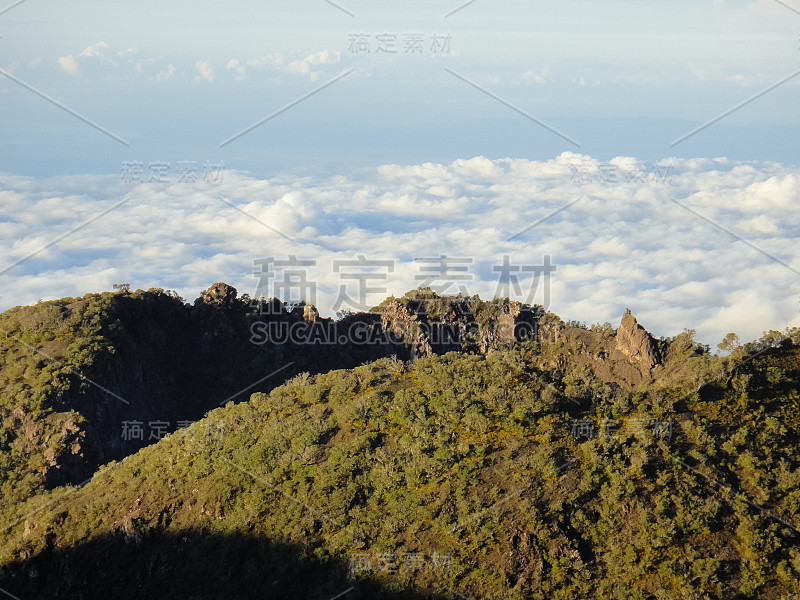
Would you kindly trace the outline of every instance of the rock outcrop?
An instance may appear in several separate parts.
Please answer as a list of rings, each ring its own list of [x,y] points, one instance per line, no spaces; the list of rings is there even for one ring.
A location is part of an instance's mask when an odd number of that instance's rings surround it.
[[[427,291],[411,291],[402,299],[391,298],[378,307],[381,317],[381,326],[394,340],[403,342],[409,347],[412,357],[422,357],[454,351],[475,350],[484,354],[516,342],[536,339],[539,313],[536,308],[520,302],[496,301],[484,302],[462,297],[440,297]]]
[[[615,352],[627,358],[629,362],[638,368],[642,376],[649,376],[653,369],[661,363],[661,358],[656,340],[652,336],[644,327],[639,324],[629,309],[626,309],[616,333]]]
[[[392,335],[394,339],[405,341],[408,345],[413,358],[429,356],[433,354],[433,350],[423,330],[424,322],[420,321],[419,317],[424,315],[424,311],[413,315],[409,308],[395,299],[381,308],[381,327]]]
[[[316,322],[319,318],[319,312],[317,308],[313,305],[304,305],[303,310],[303,319],[307,322]]]
[[[214,305],[229,306],[233,304],[237,296],[237,289],[223,282],[218,282],[209,287],[207,290],[202,291],[200,295],[195,301],[196,306],[201,304],[210,305]]]

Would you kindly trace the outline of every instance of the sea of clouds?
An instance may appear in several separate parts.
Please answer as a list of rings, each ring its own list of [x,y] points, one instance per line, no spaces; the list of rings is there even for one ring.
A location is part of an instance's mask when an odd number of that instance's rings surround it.
[[[520,285],[506,288],[514,298],[544,304],[565,319],[616,324],[627,306],[653,334],[670,336],[692,327],[698,340],[713,346],[730,330],[747,339],[759,338],[764,331],[800,325],[800,257],[798,252],[800,167],[722,159],[666,159],[651,164],[624,157],[605,162],[583,155],[567,153],[546,161],[476,157],[447,164],[387,165],[331,177],[286,176],[261,179],[230,169],[205,178],[200,165],[196,177],[162,176],[148,182],[147,164],[138,179],[86,175],[43,179],[0,174],[0,231],[5,242],[0,262],[0,308],[111,289],[114,283],[130,283],[132,288],[159,287],[176,290],[190,302],[215,281],[226,281],[243,293],[271,295],[277,281],[305,281],[300,287],[326,316],[362,303],[371,305],[427,282],[452,294],[460,291],[488,298],[497,294],[502,264],[535,267],[549,259],[557,269],[535,281],[535,271],[513,271]],[[293,258],[306,263],[295,268],[254,264],[265,257],[289,265]],[[447,271],[436,272],[443,256],[455,261]],[[385,261],[372,267],[352,266],[358,261]]]

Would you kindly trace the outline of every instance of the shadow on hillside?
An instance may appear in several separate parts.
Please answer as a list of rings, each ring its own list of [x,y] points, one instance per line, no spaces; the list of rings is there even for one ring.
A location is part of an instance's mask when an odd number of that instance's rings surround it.
[[[349,579],[347,560],[321,560],[315,557],[312,549],[271,540],[263,536],[251,534],[215,534],[192,530],[174,533],[155,533],[138,540],[123,533],[108,534],[68,548],[46,550],[28,559],[0,567],[0,588],[20,600],[50,599],[93,600],[148,600],[289,599],[328,600],[332,599],[443,600],[459,597],[454,594],[438,595],[422,591],[404,589],[376,579]]]

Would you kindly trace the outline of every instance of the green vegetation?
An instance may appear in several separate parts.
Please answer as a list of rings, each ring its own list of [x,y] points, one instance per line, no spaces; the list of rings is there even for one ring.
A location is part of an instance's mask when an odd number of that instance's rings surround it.
[[[84,416],[66,405],[65,398],[88,385],[76,374],[113,355],[114,347],[100,335],[100,323],[104,318],[113,294],[107,293],[100,295],[88,295],[84,298],[71,298],[12,309],[0,315],[0,419],[2,423],[2,437],[0,441],[0,508],[4,509],[42,490],[53,467],[67,463],[74,449],[77,455],[84,433]]]
[[[726,337],[726,357],[713,356],[687,332],[653,343],[659,363],[648,371],[615,351],[616,332],[606,325],[572,327],[550,312],[540,318],[542,343],[526,342],[485,353],[454,352],[406,361],[385,357],[351,369],[317,374],[300,373],[280,387],[209,412],[203,420],[98,471],[85,487],[45,489],[36,480],[16,496],[14,509],[0,516],[0,587],[22,598],[235,597],[330,598],[353,587],[343,598],[636,598],[789,598],[800,593],[800,351],[798,331],[773,332],[748,345]],[[31,344],[56,343],[66,331],[82,331],[79,345],[72,339],[61,354],[79,363],[111,359],[116,349],[81,324],[99,310],[76,314],[69,299],[61,311],[45,310],[16,334]],[[3,366],[3,382],[29,414],[48,412],[63,385],[82,385],[68,373],[32,359],[4,339],[14,360]],[[4,494],[15,495],[38,458],[22,459],[26,426],[11,425],[15,438],[3,446]],[[504,303],[484,303],[479,309],[505,315]],[[440,315],[469,299],[442,303]]]

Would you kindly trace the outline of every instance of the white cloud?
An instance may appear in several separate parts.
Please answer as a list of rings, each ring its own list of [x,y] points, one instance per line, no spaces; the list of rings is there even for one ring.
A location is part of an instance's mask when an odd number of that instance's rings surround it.
[[[62,69],[66,71],[71,74],[76,74],[78,71],[78,64],[75,58],[72,54],[68,54],[70,55],[63,56],[58,59],[58,63]]]
[[[549,83],[553,81],[550,77],[550,68],[546,66],[539,70],[532,69],[525,72],[522,77],[524,83],[529,84],[542,84]]]
[[[246,79],[246,67],[237,58],[233,58],[229,60],[225,70],[232,70],[236,73],[236,77],[238,80],[242,80]]]
[[[589,322],[618,321],[625,307],[632,308],[642,323],[657,335],[673,335],[688,327],[698,329],[698,340],[714,345],[730,330],[750,340],[767,330],[800,324],[800,277],[768,254],[800,269],[800,213],[792,208],[800,194],[800,168],[770,163],[740,163],[723,159],[672,160],[669,180],[655,176],[651,164],[640,178],[610,182],[607,176],[610,165],[622,172],[644,164],[627,156],[604,163],[586,155],[566,153],[547,161],[477,157],[448,164],[388,165],[351,177],[257,179],[236,171],[225,171],[222,183],[168,184],[123,185],[118,178],[71,177],[41,180],[7,176],[0,194],[0,234],[15,241],[0,260],[1,270],[131,194],[131,201],[6,274],[15,298],[1,298],[1,306],[110,288],[113,282],[129,281],[135,286],[177,289],[190,300],[213,281],[226,280],[244,293],[255,292],[254,258],[291,255],[317,260],[308,277],[319,284],[317,303],[324,314],[330,314],[340,284],[346,283],[332,269],[332,260],[357,257],[397,260],[396,272],[389,274],[385,294],[401,294],[419,283],[420,258],[443,255],[472,259],[467,291],[489,297],[496,292],[497,274],[491,270],[507,254],[516,265],[541,265],[546,254],[557,267],[551,281],[549,308],[563,317]],[[590,174],[585,181],[574,181],[575,167]],[[534,279],[522,275],[523,299]],[[541,283],[534,294],[534,302],[545,302]],[[703,216],[703,220],[673,202],[673,198]],[[218,200],[225,197],[253,219]],[[373,294],[367,302],[378,303],[384,294]]]
[[[195,81],[204,80],[210,82],[214,82],[214,69],[209,61],[197,61],[195,64],[195,68],[199,75],[195,77]]]
[[[34,69],[38,67],[42,62],[42,59],[37,57],[37,58],[30,60],[27,66],[28,69]]]
[[[281,67],[284,63],[284,57],[278,52],[246,61],[246,66],[258,69],[261,69],[269,67]]]
[[[97,57],[102,56],[104,50],[108,49],[108,43],[101,41],[96,44],[86,47],[79,55],[79,57]]]
[[[81,51],[77,56],[70,54],[59,58],[58,62],[62,69],[72,74],[79,73],[79,60],[93,59],[98,59],[100,63],[117,67],[120,65],[113,60],[110,60],[105,57],[105,51],[110,47],[106,42],[101,41],[93,45],[88,46]]]
[[[165,70],[158,73],[154,76],[155,81],[165,81],[171,78],[177,72],[173,64],[169,64]]]
[[[288,72],[298,74],[308,75],[312,81],[318,78],[321,72],[312,70],[313,65],[314,66],[338,63],[341,59],[341,52],[337,51],[321,51],[312,54],[301,60],[296,60],[289,63],[284,69]]]

